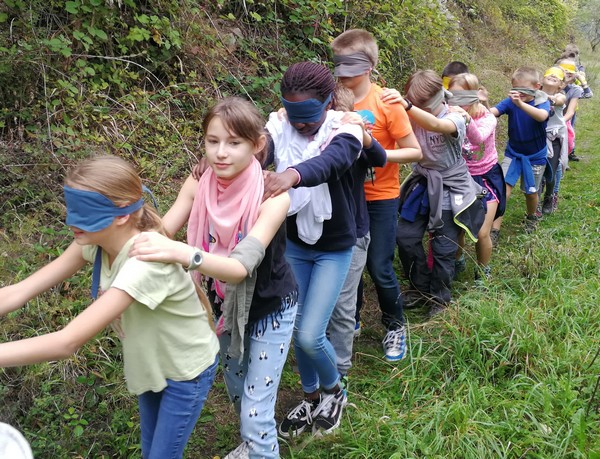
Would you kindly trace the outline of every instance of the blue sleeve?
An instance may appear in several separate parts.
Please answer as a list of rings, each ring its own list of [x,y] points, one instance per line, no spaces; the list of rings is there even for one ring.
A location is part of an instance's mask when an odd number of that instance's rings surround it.
[[[294,187],[309,187],[316,186],[331,180],[337,181],[344,173],[348,171],[358,156],[362,148],[361,144],[357,138],[350,134],[343,133],[333,137],[330,143],[319,155],[302,162],[293,166],[294,169],[298,171],[301,177],[300,182]]]
[[[387,155],[385,150],[379,143],[379,142],[372,137],[372,143],[371,147],[367,148],[363,148],[363,153],[361,154],[361,158],[365,163],[367,167],[382,167],[386,164],[387,160]]]
[[[508,113],[511,109],[511,108],[514,104],[512,102],[510,98],[505,98],[496,105],[495,107],[498,111],[500,115]]]
[[[551,109],[551,105],[549,100],[547,100],[537,106],[536,107],[536,108],[544,110],[548,112],[549,113]]]

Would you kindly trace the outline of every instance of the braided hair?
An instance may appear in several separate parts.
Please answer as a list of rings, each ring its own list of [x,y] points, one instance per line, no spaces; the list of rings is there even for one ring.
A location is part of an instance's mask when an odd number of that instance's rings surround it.
[[[294,64],[287,69],[283,76],[281,83],[281,91],[282,97],[289,94],[306,93],[312,93],[323,103],[327,98],[335,89],[335,81],[331,72],[328,68],[320,64],[306,61]]]

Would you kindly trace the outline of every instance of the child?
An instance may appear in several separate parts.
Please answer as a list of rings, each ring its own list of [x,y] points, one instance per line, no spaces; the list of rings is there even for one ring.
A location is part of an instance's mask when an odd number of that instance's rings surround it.
[[[448,104],[462,107],[471,117],[466,129],[466,141],[463,147],[463,155],[470,173],[475,181],[487,191],[484,197],[487,208],[485,220],[478,234],[476,249],[478,267],[475,272],[475,280],[484,278],[489,279],[491,275],[490,263],[492,251],[492,241],[490,237],[490,232],[494,219],[504,214],[506,201],[504,177],[498,160],[498,156],[495,144],[495,130],[497,123],[496,117],[480,102],[479,93],[481,86],[477,77],[473,74],[463,73],[452,77],[449,84],[449,89],[452,94]],[[464,246],[464,232],[461,232],[459,238],[460,247],[457,268],[464,267],[464,256],[461,251]]]
[[[352,29],[343,33],[334,40],[331,45],[334,54],[335,74],[341,84],[352,90],[355,97],[354,110],[370,110],[376,117],[372,132],[374,138],[388,151],[394,150],[393,156],[388,156],[388,163],[383,167],[374,167],[372,175],[368,174],[364,184],[369,219],[371,239],[367,256],[367,268],[375,286],[379,305],[382,312],[382,322],[386,329],[386,334],[383,341],[384,355],[387,361],[399,361],[405,356],[406,346],[402,298],[393,264],[395,247],[392,235],[396,233],[400,185],[398,163],[407,163],[421,159],[421,152],[404,109],[398,104],[387,104],[382,101],[382,88],[371,82],[370,78],[378,59],[378,46],[372,34],[362,29]]]
[[[564,71],[559,67],[552,67],[545,72],[542,84],[542,90],[547,94],[552,106],[546,129],[548,153],[548,163],[550,167],[545,175],[550,178],[543,181],[542,187],[540,195],[545,185],[545,192],[541,209],[542,214],[550,214],[557,210],[560,181],[568,164],[568,136],[566,124],[563,114],[566,101],[566,96],[561,90],[564,83]]]
[[[352,193],[353,177],[351,169],[362,149],[363,133],[359,126],[340,123],[343,113],[330,110],[335,81],[327,67],[311,62],[302,62],[290,66],[284,74],[281,83],[281,98],[287,117],[272,113],[266,126],[274,141],[276,173],[269,173],[265,181],[265,196],[274,196],[291,188],[291,204],[287,224],[287,243],[286,256],[293,269],[299,288],[298,311],[294,332],[294,348],[305,398],[285,416],[279,427],[279,434],[284,437],[300,434],[311,426],[313,433],[328,433],[339,427],[343,408],[346,403],[346,394],[341,386],[335,351],[326,336],[327,325],[348,272],[356,239],[355,205]]]
[[[279,458],[279,452],[274,411],[279,383],[287,355],[297,309],[297,290],[293,275],[284,255],[286,244],[284,222],[290,201],[287,192],[270,199],[264,194],[263,172],[255,156],[261,154],[266,144],[263,120],[254,105],[240,98],[232,97],[221,101],[210,110],[203,121],[204,139],[208,167],[198,182],[192,175],[186,180],[175,203],[163,219],[166,229],[173,235],[188,221],[188,245],[163,238],[140,236],[130,254],[141,259],[178,263],[207,278],[209,293],[215,312],[220,318],[218,327],[224,376],[230,398],[240,416],[241,444],[226,457]]]
[[[462,62],[458,61],[452,61],[447,64],[444,68],[442,72],[442,79],[444,88],[448,89],[451,78],[456,75],[465,73],[469,73],[468,66]]]
[[[161,263],[148,263],[128,258],[127,254],[135,239],[143,230],[157,236],[163,231],[159,215],[142,200],[142,183],[132,167],[122,159],[112,156],[102,156],[83,161],[67,175],[64,189],[67,212],[67,224],[73,230],[75,240],[57,259],[17,284],[0,289],[0,313],[5,314],[22,306],[31,299],[70,277],[88,262],[94,263],[93,296],[100,290],[101,295],[63,329],[54,333],[0,345],[0,367],[23,365],[65,358],[71,355],[114,320],[121,317],[124,369],[128,390],[138,396],[141,426],[142,454],[145,459],[181,458],[189,437],[195,425],[214,379],[217,365],[218,341],[211,327],[211,320],[198,296],[192,279],[181,266]]]
[[[564,108],[563,117],[566,123],[568,133],[570,137],[569,142],[569,147],[568,160],[576,162],[581,159],[574,154],[575,144],[575,133],[574,129],[579,99],[583,97],[583,91],[582,87],[576,84],[577,76],[575,61],[568,59],[561,59],[556,63],[564,71],[564,82],[565,84],[564,91],[566,95],[566,100]]]
[[[367,257],[367,251],[370,241],[368,213],[363,186],[368,170],[373,167],[383,167],[386,162],[386,151],[369,134],[363,131],[367,134],[363,138],[363,149],[359,157],[354,163],[351,170],[353,177],[353,183],[352,192],[356,209],[356,243],[353,248],[351,264],[345,281],[333,310],[327,329],[327,334],[334,349],[337,357],[337,367],[341,377],[342,384],[347,391],[348,384],[348,372],[351,366],[352,348],[357,323],[360,328],[360,319],[356,316],[357,304],[362,302],[362,296],[358,298],[359,288]],[[335,89],[333,100],[334,109],[339,111],[352,112],[354,104],[354,95],[351,90],[338,83]],[[359,123],[371,126],[375,123],[374,116],[370,111],[362,111],[354,114],[359,118]]]
[[[417,72],[410,77],[405,88],[406,98],[397,98],[408,113],[423,153],[423,159],[414,165],[413,171],[402,185],[400,213],[397,235],[397,243],[401,261],[406,275],[417,294],[408,297],[413,305],[427,303],[430,307],[430,317],[444,310],[451,300],[450,288],[454,273],[459,231],[463,230],[475,241],[485,217],[485,212],[481,200],[482,188],[473,181],[462,154],[462,147],[465,136],[466,122],[471,117],[458,107],[459,112],[449,112],[444,100],[445,94],[441,78],[431,70]],[[427,260],[422,242],[425,231],[428,231],[433,260]]]
[[[525,221],[525,231],[529,233],[535,231],[539,218],[536,214],[538,202],[538,192],[544,172],[547,159],[546,132],[546,126],[550,108],[550,104],[545,94],[540,91],[540,80],[538,71],[529,67],[521,67],[512,74],[512,87],[507,97],[490,110],[497,117],[508,114],[508,140],[502,165],[506,186],[506,195],[507,201],[517,180],[521,179],[521,189],[526,193],[526,203],[527,211]],[[499,232],[502,220],[502,216],[494,221],[493,228]]]

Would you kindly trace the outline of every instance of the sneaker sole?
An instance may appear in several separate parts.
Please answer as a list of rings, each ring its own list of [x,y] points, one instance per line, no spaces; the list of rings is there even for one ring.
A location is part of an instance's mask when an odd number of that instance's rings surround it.
[[[384,355],[384,359],[389,362],[396,362],[404,359],[405,355],[406,354],[401,354],[403,355],[395,356]]]
[[[299,436],[305,431],[307,426],[309,425],[307,425],[297,429],[292,430],[291,428],[290,431],[287,432],[282,431],[279,426],[277,430],[279,435],[280,436],[286,439]],[[295,433],[290,433],[291,430],[292,432],[294,432]]]

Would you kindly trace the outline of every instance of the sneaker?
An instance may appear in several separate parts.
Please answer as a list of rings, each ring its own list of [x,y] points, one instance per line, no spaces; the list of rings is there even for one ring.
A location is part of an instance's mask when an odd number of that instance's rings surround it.
[[[498,247],[499,243],[500,235],[500,230],[498,229],[492,228],[490,232],[490,236],[492,244],[493,249],[494,248]]]
[[[278,427],[278,432],[281,437],[288,438],[302,434],[308,426],[312,425],[313,413],[320,403],[321,399],[313,401],[304,400],[298,405],[296,407],[289,411],[285,418]]]
[[[225,459],[249,459],[249,448],[247,443],[243,441],[236,449],[232,451],[223,458]]]
[[[427,315],[431,318],[445,311],[448,304],[439,302],[434,302],[436,303],[433,303]]]
[[[465,271],[466,269],[466,262],[464,254],[462,254],[460,258],[455,260],[455,277],[460,273]]]
[[[558,195],[557,193],[553,193],[552,198],[552,212],[556,212],[558,209]]]
[[[491,280],[491,268],[489,265],[483,266],[480,265],[475,268],[474,278],[474,282],[476,287],[485,287],[487,283]]]
[[[579,162],[581,158],[577,156],[573,153],[572,153],[568,155],[568,160],[571,161],[575,162]]]
[[[362,322],[360,321],[356,321],[354,329],[354,338],[357,338],[361,333],[362,326]]]
[[[402,360],[406,353],[406,344],[405,327],[403,326],[395,330],[389,330],[383,340],[384,358],[389,362],[394,362]]]
[[[534,214],[530,215],[526,215],[526,217],[524,221],[525,231],[527,233],[534,233],[537,228],[540,219]]]
[[[403,305],[403,309],[413,309],[421,307],[425,305],[427,301],[426,297],[419,292],[414,290],[410,290],[402,293]]]
[[[538,219],[541,219],[543,216],[542,204],[540,203],[539,202],[536,208],[535,215]]]
[[[553,202],[554,194],[550,196],[545,196],[543,201],[542,208],[542,213],[548,215],[546,214],[550,214],[554,211],[553,206]]]
[[[341,388],[339,391],[333,394],[322,393],[322,401],[314,412],[313,434],[329,434],[339,427],[341,421],[343,409],[347,402],[346,392]]]

